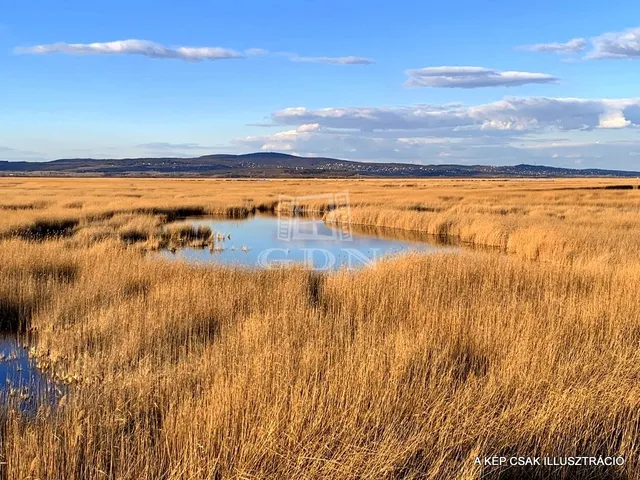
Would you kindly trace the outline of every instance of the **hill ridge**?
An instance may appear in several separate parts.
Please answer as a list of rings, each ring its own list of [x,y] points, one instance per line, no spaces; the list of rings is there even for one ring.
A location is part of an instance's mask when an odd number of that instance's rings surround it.
[[[590,168],[576,169],[526,164],[500,166],[448,164],[422,164],[379,162],[363,162],[325,157],[304,157],[278,152],[254,152],[246,154],[213,154],[194,157],[134,157],[118,159],[64,158],[44,162],[0,161],[0,175],[81,176],[216,177],[245,178],[261,178],[320,177],[331,178],[360,177],[375,178],[414,177],[418,178],[441,177],[481,178],[503,177],[526,178],[570,177],[640,177],[640,172]]]

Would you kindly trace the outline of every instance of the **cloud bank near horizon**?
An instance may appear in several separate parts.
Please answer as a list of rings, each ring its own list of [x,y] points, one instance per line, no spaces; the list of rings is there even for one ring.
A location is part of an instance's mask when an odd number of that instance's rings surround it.
[[[472,106],[458,104],[385,107],[353,107],[310,109],[303,107],[288,108],[271,113],[272,124],[287,128],[273,134],[248,136],[234,140],[235,145],[253,150],[286,152],[305,155],[311,154],[358,160],[417,161],[427,163],[472,162],[501,164],[539,161],[575,167],[587,162],[593,165],[607,166],[605,160],[615,154],[623,161],[632,162],[631,154],[640,150],[640,139],[635,138],[634,129],[640,127],[640,98],[614,99],[594,99],[535,97],[524,98],[508,97],[500,101]]]

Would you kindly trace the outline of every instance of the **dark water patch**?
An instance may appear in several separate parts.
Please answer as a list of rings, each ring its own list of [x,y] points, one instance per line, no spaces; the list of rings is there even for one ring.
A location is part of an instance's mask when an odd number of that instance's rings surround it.
[[[30,358],[26,340],[18,335],[0,334],[0,406],[5,408],[9,407],[16,408],[28,415],[35,414],[40,406],[55,406],[66,392],[66,388],[41,372],[37,367],[36,361]]]

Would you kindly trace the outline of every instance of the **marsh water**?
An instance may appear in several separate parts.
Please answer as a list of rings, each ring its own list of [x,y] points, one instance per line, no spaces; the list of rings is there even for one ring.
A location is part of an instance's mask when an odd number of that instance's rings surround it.
[[[38,370],[35,361],[29,357],[28,350],[18,336],[11,334],[0,334],[0,405],[4,406],[8,405],[16,406],[24,412],[35,412],[39,406],[45,404],[54,405],[64,390],[52,380]]]
[[[452,246],[438,245],[434,238],[420,233],[391,229],[367,228],[326,224],[322,220],[303,217],[284,218],[275,216],[257,215],[241,220],[210,218],[189,219],[184,221],[195,229],[202,226],[209,227],[218,238],[213,245],[203,248],[181,248],[173,250],[163,250],[160,254],[166,258],[185,260],[189,262],[200,263],[214,262],[228,265],[264,268],[300,264],[319,270],[329,270],[343,268],[360,268],[384,258],[413,251],[427,253],[455,250]]]

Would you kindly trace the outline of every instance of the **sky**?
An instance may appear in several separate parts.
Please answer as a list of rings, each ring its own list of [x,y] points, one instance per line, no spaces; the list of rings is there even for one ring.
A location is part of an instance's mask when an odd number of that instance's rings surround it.
[[[217,1],[111,0],[107,2],[23,0],[3,0],[0,4],[0,161],[39,161],[59,158],[192,157],[210,154],[267,151],[358,160],[435,164],[532,164],[582,168],[640,169],[640,1],[540,0],[536,2],[451,0],[445,2],[358,0],[225,0]]]

